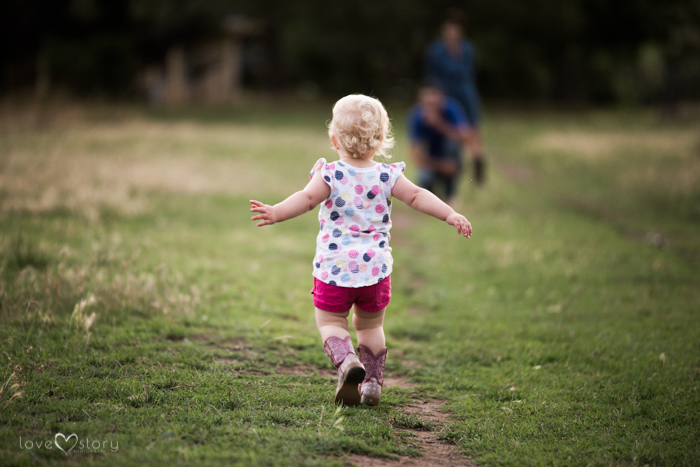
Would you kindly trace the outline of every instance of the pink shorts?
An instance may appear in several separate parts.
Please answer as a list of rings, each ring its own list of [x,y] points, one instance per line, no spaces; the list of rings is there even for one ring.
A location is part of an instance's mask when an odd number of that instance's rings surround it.
[[[314,286],[310,293],[314,295],[313,301],[316,308],[330,312],[345,312],[350,310],[353,304],[356,304],[359,309],[366,312],[377,312],[383,309],[389,304],[391,297],[391,287],[390,276],[388,276],[377,284],[369,286],[355,288],[330,285],[319,280],[314,277]]]

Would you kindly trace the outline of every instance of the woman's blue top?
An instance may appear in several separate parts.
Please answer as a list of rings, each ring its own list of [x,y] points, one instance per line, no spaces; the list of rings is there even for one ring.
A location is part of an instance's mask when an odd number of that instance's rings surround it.
[[[480,102],[476,86],[475,57],[474,47],[470,41],[463,39],[460,45],[460,54],[456,56],[450,54],[444,40],[437,40],[428,47],[425,60],[425,76],[429,79],[433,80],[440,84],[446,94],[455,99],[462,105],[471,126],[477,126],[480,118]]]

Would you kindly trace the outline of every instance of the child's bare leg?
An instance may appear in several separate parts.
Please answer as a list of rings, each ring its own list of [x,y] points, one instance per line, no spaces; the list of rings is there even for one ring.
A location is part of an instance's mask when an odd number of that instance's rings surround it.
[[[347,318],[349,314],[349,310],[343,313],[329,312],[315,308],[315,315],[317,326],[323,342],[324,342],[330,337],[336,336],[342,340],[349,336]]]
[[[353,316],[353,324],[357,333],[358,345],[363,345],[367,347],[375,354],[385,348],[385,337],[383,329],[383,325],[385,309],[375,312],[366,312],[361,310],[355,306]]]

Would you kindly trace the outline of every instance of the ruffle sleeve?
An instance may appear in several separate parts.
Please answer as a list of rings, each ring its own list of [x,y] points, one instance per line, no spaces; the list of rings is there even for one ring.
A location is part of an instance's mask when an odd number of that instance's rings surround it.
[[[328,174],[328,164],[326,158],[320,158],[314,165],[310,173],[309,178],[312,179],[314,175],[319,170],[323,179],[328,185],[333,190],[333,184],[332,186],[333,181],[332,177]]]
[[[398,179],[403,173],[405,171],[406,165],[404,162],[397,162],[389,165],[390,169],[390,173],[391,187],[392,191],[395,184]]]

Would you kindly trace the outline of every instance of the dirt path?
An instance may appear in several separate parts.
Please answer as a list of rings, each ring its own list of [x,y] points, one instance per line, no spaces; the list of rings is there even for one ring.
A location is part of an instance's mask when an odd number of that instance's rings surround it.
[[[447,415],[439,409],[444,402],[436,399],[427,402],[417,401],[402,410],[408,415],[416,415],[424,421],[429,423],[434,427],[433,431],[410,429],[405,430],[416,436],[414,440],[423,453],[423,457],[416,457],[400,456],[395,460],[357,455],[352,455],[345,457],[344,461],[350,465],[366,467],[401,466],[418,466],[425,467],[460,466],[469,467],[474,465],[461,454],[456,446],[442,443],[438,439],[438,435],[448,421]]]
[[[372,457],[353,454],[343,458],[344,464],[366,467],[395,466],[422,466],[427,467],[450,466],[470,467],[474,465],[459,452],[457,446],[446,444],[439,441],[438,436],[449,421],[448,415],[440,410],[444,401],[434,399],[429,401],[413,400],[411,404],[399,409],[409,416],[417,416],[432,429],[417,429],[403,428],[412,435],[412,442],[418,445],[424,456],[420,457],[398,456],[394,459]],[[300,365],[289,367],[280,367],[276,368],[276,373],[303,376],[316,376],[330,379],[334,385],[337,379],[337,373],[328,368],[318,368]],[[410,389],[416,386],[399,374],[387,372],[384,381],[384,389],[390,389],[395,387]]]
[[[456,446],[443,443],[438,440],[438,435],[449,420],[448,416],[440,410],[444,401],[434,399],[427,402],[416,400],[410,405],[401,409],[407,415],[415,415],[432,426],[434,430],[430,431],[415,429],[404,429],[414,436],[413,440],[420,448],[424,455],[419,457],[398,456],[398,459],[378,458],[354,454],[347,456],[343,459],[346,464],[365,467],[402,466],[440,467],[445,466],[455,467],[459,466],[470,467],[474,465],[460,453]],[[336,381],[337,373],[328,369],[312,369],[304,367],[279,367],[278,372],[287,374],[304,375],[316,375]],[[389,389],[393,387],[411,388],[416,386],[399,375],[386,374],[384,382],[384,388]]]

